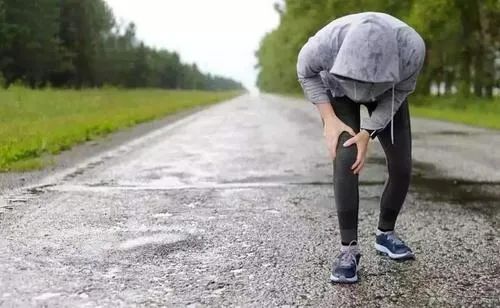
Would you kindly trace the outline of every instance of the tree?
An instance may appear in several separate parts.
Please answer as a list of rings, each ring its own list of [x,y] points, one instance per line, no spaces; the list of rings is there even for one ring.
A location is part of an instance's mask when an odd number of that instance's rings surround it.
[[[98,87],[104,85],[111,85],[123,87],[148,87],[202,89],[242,89],[242,85],[234,81],[201,73],[196,65],[182,63],[178,54],[151,48],[136,38],[136,29],[134,24],[118,25],[111,10],[103,0],[27,0],[23,1],[11,0],[0,0],[0,83],[8,85],[14,82],[22,82],[32,87],[42,87],[49,84],[56,87]]]
[[[128,86],[133,88],[146,87],[148,84],[148,79],[150,75],[149,53],[150,53],[146,46],[142,42],[139,47],[135,50],[134,59],[129,77]]]
[[[61,24],[60,29],[60,36],[64,47],[71,56],[71,61],[73,66],[73,70],[67,72],[66,78],[72,80],[73,84],[78,87],[87,86],[95,86],[98,80],[96,72],[99,53],[103,46],[107,35],[109,34],[114,25],[114,18],[111,11],[104,1],[100,0],[88,0],[84,1],[76,0],[62,0],[62,4],[60,20]]]
[[[286,0],[284,6],[276,5],[281,19],[279,27],[264,37],[256,54],[259,68],[258,87],[265,91],[284,92],[299,91],[295,69],[297,53],[309,37],[333,19],[349,14],[364,11],[377,11],[389,13],[405,21],[423,35],[428,49],[426,64],[423,69],[417,91],[422,94],[430,94],[431,85],[444,85],[445,94],[451,94],[454,88],[458,88],[461,95],[468,96],[473,88],[476,96],[492,96],[494,86],[498,84],[500,72],[497,64],[500,57],[500,0],[410,0],[406,1],[394,0],[322,0],[316,1],[294,0]]]
[[[4,22],[2,29],[2,33],[4,41],[0,50],[0,56],[2,60],[1,66],[2,72],[8,84],[17,80],[24,81],[33,88],[46,83],[47,79],[53,68],[57,66],[59,62],[57,33],[59,28],[57,20],[58,16],[58,0],[53,0],[25,1],[3,0]]]

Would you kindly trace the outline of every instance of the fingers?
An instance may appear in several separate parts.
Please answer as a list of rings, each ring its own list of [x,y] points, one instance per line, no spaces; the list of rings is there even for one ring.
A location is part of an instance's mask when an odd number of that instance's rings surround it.
[[[348,147],[356,143],[357,143],[358,139],[358,136],[354,136],[356,137],[353,137],[346,141],[343,145],[344,147]]]
[[[350,134],[350,135],[354,137],[355,136],[357,135],[352,128],[346,125],[345,124],[344,131],[345,131]]]
[[[353,165],[351,168],[351,170],[356,170],[359,165],[360,165],[362,161],[364,156],[362,152],[362,151],[359,150],[359,146],[358,149],[358,151],[355,163]]]
[[[350,139],[344,143],[344,147],[348,147],[353,145],[354,144],[358,145],[357,146],[357,153],[356,160],[352,166],[351,171],[352,169],[354,174],[359,174],[362,169],[363,169],[365,161],[367,147],[363,140],[361,139],[360,134],[359,134],[354,137]]]
[[[361,161],[354,171],[354,174],[360,174],[360,173],[364,167],[365,161],[363,158]]]
[[[364,150],[360,144],[358,144],[358,141],[359,139],[357,134],[356,136],[351,138],[344,143],[343,146],[345,147],[349,147],[355,144],[357,144],[357,148],[358,148],[356,160],[354,164],[350,169],[355,171],[362,163],[364,159]],[[354,172],[355,174],[357,173],[355,172]]]
[[[337,147],[338,142],[338,138],[336,138],[331,140],[330,149],[330,154],[333,160],[334,158],[335,160]]]

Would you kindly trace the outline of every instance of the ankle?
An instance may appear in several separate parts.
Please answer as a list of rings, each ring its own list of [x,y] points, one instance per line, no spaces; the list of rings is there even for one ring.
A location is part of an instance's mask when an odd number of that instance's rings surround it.
[[[389,234],[394,233],[394,229],[384,229],[378,228],[376,232],[376,234],[377,236],[383,234]]]
[[[342,242],[341,245],[341,249],[340,247],[341,252],[352,251],[350,252],[356,253],[354,254],[360,253],[360,249],[358,244],[357,241],[353,241],[346,245],[345,242]]]

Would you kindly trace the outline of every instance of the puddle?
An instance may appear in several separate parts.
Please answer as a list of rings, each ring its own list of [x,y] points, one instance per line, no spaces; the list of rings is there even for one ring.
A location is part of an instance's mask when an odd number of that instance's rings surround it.
[[[323,181],[313,181],[311,182],[295,182],[285,183],[286,185],[309,186],[329,186],[333,185],[333,182],[327,181],[321,182]],[[359,182],[359,186],[377,186],[384,185],[385,181],[366,181],[360,180]]]
[[[436,172],[437,170],[433,164],[422,162],[417,161],[413,160],[412,164],[413,168],[413,172]],[[385,157],[379,156],[369,156],[366,161],[366,164],[373,164],[386,166],[386,161]]]
[[[440,172],[433,164],[413,161],[412,183],[410,189],[421,199],[433,202],[446,202],[456,204],[468,209],[485,214],[495,219],[500,211],[500,182],[476,181],[470,181],[462,179],[443,177]],[[18,196],[11,196],[10,203],[23,203],[28,199],[49,191],[71,192],[76,191],[105,192],[113,189],[118,190],[175,190],[198,189],[229,189],[273,187],[280,187],[289,185],[332,186],[332,181],[310,181],[296,182],[296,177],[288,175],[271,175],[269,176],[253,176],[244,178],[222,181],[216,184],[186,185],[167,186],[161,185],[142,186],[130,185],[123,185],[115,186],[113,181],[79,185],[59,185],[51,184],[28,188],[25,194]],[[368,164],[385,166],[386,161],[384,156],[372,156],[367,159]],[[383,186],[385,181],[360,181],[360,186]],[[135,242],[129,242],[124,247],[139,245]],[[144,243],[149,242],[153,243],[156,239],[145,239]],[[169,214],[163,216],[158,218],[168,218]]]
[[[116,185],[116,181],[112,180],[107,181],[103,180],[100,181],[95,183],[91,183],[85,184],[89,187],[96,187],[111,186]]]
[[[50,184],[46,184],[48,185],[44,185],[26,188],[24,191],[18,191],[8,195],[3,196],[4,199],[0,198],[0,209],[14,210],[11,205],[15,205],[26,204],[33,199],[43,194],[50,188],[55,185]]]
[[[430,201],[439,202],[448,202],[460,205],[470,210],[484,214],[490,217],[496,215],[500,212],[500,182],[481,182],[467,181],[459,179],[441,178],[433,178],[415,174],[412,178],[412,186],[422,198]]]
[[[386,164],[386,160],[385,157],[377,156],[368,156],[366,160],[366,163],[367,165],[370,164],[385,165]]]
[[[442,130],[444,131],[439,131],[423,134],[426,135],[435,135],[452,136],[469,136],[478,133],[460,131],[446,130]]]
[[[239,185],[254,184],[258,186],[267,186],[271,185],[282,186],[290,185],[305,186],[329,186],[333,185],[333,181],[296,181],[298,176],[274,175],[268,176],[251,176],[249,177],[231,180],[223,180],[219,182],[221,186],[228,185]],[[359,186],[371,186],[384,185],[384,181],[369,181],[363,180],[359,182]],[[385,160],[380,162],[385,164]],[[216,188],[216,185],[212,186]]]
[[[37,196],[42,194],[45,193],[47,188],[50,188],[55,186],[55,184],[48,184],[46,185],[42,185],[34,187],[31,187],[26,190],[29,195]]]
[[[279,175],[256,176],[250,176],[242,178],[230,179],[223,179],[218,182],[221,184],[245,184],[268,183],[285,183],[290,182],[295,178],[292,176],[279,174]]]
[[[454,137],[452,136],[461,137],[467,137],[481,135],[492,135],[496,134],[495,132],[483,131],[467,131],[445,130],[440,130],[442,131],[424,132],[415,132],[412,136],[416,139],[424,139],[430,136],[445,136]]]
[[[203,250],[204,246],[204,242],[200,237],[186,236],[183,239],[179,238],[174,241],[169,240],[165,241],[157,241],[151,242],[145,245],[141,245],[137,246],[132,249],[124,250],[120,251],[126,251],[129,255],[129,257],[136,258],[138,263],[150,262],[153,260],[163,259],[169,256],[178,252],[185,251],[196,251]]]
[[[473,211],[481,213],[491,217],[498,215],[500,211],[500,182],[490,181],[473,181],[455,178],[448,178],[440,176],[439,171],[433,164],[415,161],[413,161],[413,169],[412,180],[410,189],[414,192],[421,198],[428,201],[437,202],[444,202],[456,204]],[[383,165],[386,163],[384,157],[369,157],[368,163]]]

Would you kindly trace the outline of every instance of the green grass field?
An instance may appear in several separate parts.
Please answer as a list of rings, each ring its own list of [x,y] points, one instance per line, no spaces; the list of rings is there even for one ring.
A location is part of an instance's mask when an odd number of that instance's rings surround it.
[[[500,97],[493,100],[489,100],[474,98],[469,99],[454,97],[416,97],[411,99],[410,105],[413,116],[417,116],[466,124],[481,127],[496,129],[500,129]]]
[[[132,90],[110,89],[77,91],[73,90],[31,90],[19,87],[13,87],[6,90],[0,90],[0,171],[22,171],[40,168],[50,162],[50,155],[55,154],[67,149],[76,144],[91,140],[117,130],[143,122],[163,117],[167,115],[198,106],[207,105],[222,101],[237,96],[238,92],[169,91],[161,90]]]
[[[465,124],[480,127],[495,129],[500,129],[500,96],[492,100],[482,99],[471,97],[472,98],[450,97],[438,97],[432,96],[424,97],[412,96],[409,98],[412,116],[428,118]],[[299,93],[285,94],[293,97],[297,97],[303,99],[305,95],[301,92]]]

